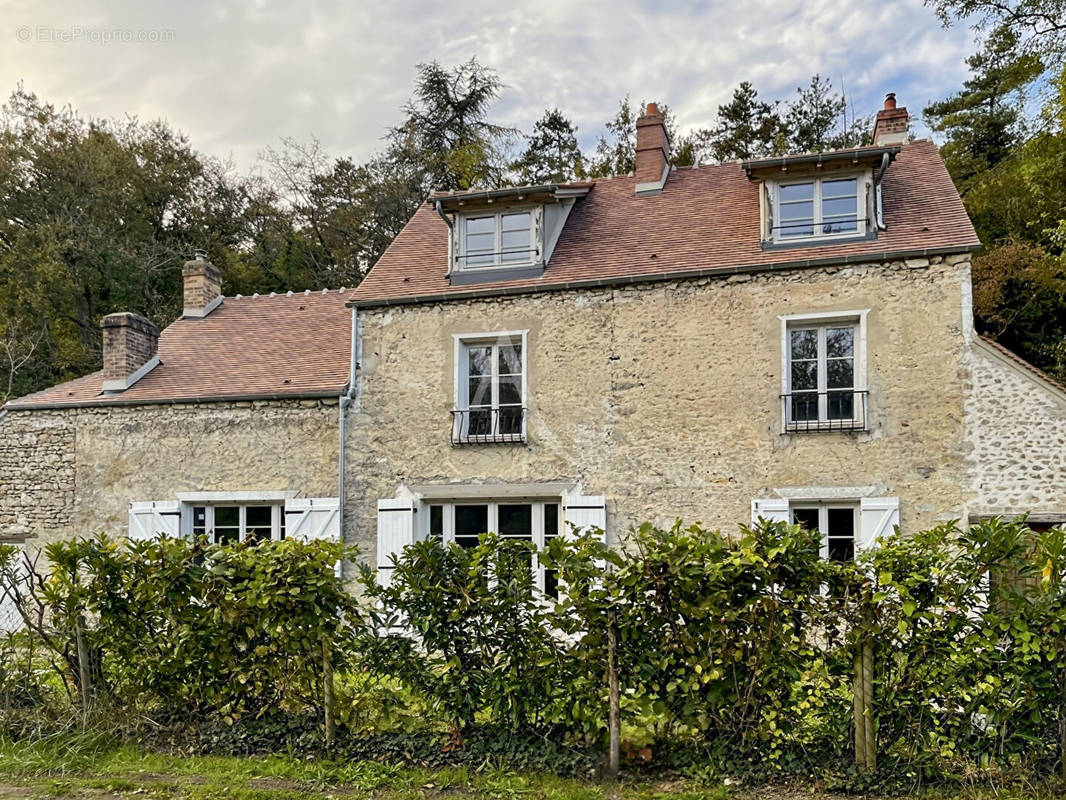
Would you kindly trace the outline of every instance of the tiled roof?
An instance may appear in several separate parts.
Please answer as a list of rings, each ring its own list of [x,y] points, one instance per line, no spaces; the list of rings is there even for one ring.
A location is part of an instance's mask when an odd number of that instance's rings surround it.
[[[7,403],[12,409],[62,405],[91,405],[142,404],[247,398],[279,398],[337,396],[345,389],[350,371],[351,312],[344,306],[350,292],[317,292],[286,295],[225,298],[220,306],[203,319],[179,319],[162,331],[159,342],[160,364],[121,394],[101,394],[102,373],[94,373]]]
[[[661,194],[637,197],[632,176],[597,181],[588,195],[576,203],[542,277],[452,287],[446,277],[448,266],[447,228],[430,203],[423,204],[352,295],[355,306],[439,300],[479,293],[525,291],[696,274],[886,258],[899,255],[959,251],[979,247],[979,241],[934,144],[924,140],[904,145],[883,179],[883,204],[887,229],[879,232],[876,240],[763,250],[760,241],[759,186],[748,179],[739,163],[673,170]]]

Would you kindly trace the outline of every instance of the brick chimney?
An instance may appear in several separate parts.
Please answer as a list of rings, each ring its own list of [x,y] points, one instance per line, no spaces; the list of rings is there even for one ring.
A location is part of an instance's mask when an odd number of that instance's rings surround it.
[[[899,145],[905,143],[907,137],[909,116],[906,107],[897,108],[896,97],[894,93],[888,93],[885,98],[883,110],[878,111],[873,131],[873,146],[882,146]]]
[[[159,363],[158,352],[159,329],[142,316],[127,311],[106,315],[101,322],[103,337],[103,383],[102,388],[104,392],[123,392]]]
[[[656,103],[647,103],[644,113],[636,122],[636,159],[635,175],[637,183],[636,195],[659,194],[665,184],[669,168],[670,139],[666,129],[664,116],[660,112]]]
[[[204,318],[222,302],[220,270],[206,259],[206,252],[197,249],[194,259],[185,263],[182,272],[184,285],[183,294],[184,301],[183,318]]]

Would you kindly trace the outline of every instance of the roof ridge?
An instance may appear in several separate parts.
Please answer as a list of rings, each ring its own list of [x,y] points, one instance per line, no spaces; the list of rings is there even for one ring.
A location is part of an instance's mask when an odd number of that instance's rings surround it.
[[[223,299],[238,300],[271,299],[282,297],[286,298],[297,297],[307,297],[333,294],[337,295],[351,293],[356,287],[347,288],[343,286],[338,289],[334,289],[324,288],[320,289],[290,290],[279,292],[274,291],[267,293],[262,293],[256,292],[250,295],[247,295],[238,293],[234,295],[223,295]]]

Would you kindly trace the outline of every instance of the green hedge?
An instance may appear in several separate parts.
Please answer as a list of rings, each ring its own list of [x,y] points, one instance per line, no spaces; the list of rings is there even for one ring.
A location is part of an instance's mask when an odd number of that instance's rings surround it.
[[[84,674],[91,685],[94,704],[207,727],[255,722],[284,731],[286,715],[313,729],[321,715],[326,659],[332,668],[341,738],[355,753],[386,739],[401,751],[403,734],[447,739],[441,751],[468,752],[494,742],[502,753],[543,745],[555,763],[588,763],[557,754],[602,752],[607,740],[607,624],[615,625],[624,732],[632,759],[724,774],[840,774],[848,771],[853,747],[852,664],[861,641],[873,643],[877,752],[882,773],[911,781],[1007,774],[1046,775],[1057,770],[1066,722],[1066,531],[1034,532],[1021,521],[992,520],[964,531],[950,524],[909,537],[889,536],[849,565],[822,560],[816,535],[783,523],[762,523],[731,536],[679,524],[668,530],[646,525],[632,532],[622,549],[608,549],[593,535],[554,540],[539,559],[557,572],[562,587],[558,599],[540,596],[530,575],[531,546],[486,536],[471,550],[428,540],[411,546],[397,559],[389,586],[378,585],[375,569],[363,566],[353,594],[332,573],[336,559],[356,557],[336,544],[287,542],[217,546],[195,539],[127,543],[98,537],[50,545],[48,574],[18,593],[34,625],[29,637],[47,651],[72,703],[79,703]],[[1,678],[31,674],[13,663],[26,648],[7,647]],[[22,688],[20,698],[56,697]]]

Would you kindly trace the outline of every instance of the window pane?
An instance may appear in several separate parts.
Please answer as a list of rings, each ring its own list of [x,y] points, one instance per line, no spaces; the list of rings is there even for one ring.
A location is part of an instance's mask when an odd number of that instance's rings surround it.
[[[246,509],[246,527],[250,528],[255,527],[271,527],[272,510],[272,506],[248,506]]]
[[[851,539],[835,538],[829,538],[828,543],[829,559],[836,561],[851,561],[854,557],[854,541]]]
[[[792,519],[794,524],[800,525],[809,531],[817,531],[819,522],[819,510],[816,508],[797,508],[792,510]]]
[[[192,512],[192,522],[194,535],[202,535],[206,533],[206,507],[193,507]]]
[[[499,534],[503,536],[520,536],[527,539],[532,537],[532,506],[527,504],[515,505],[502,505],[498,505]]]
[[[522,379],[519,375],[518,377],[508,377],[500,379],[499,388],[499,403],[501,406],[510,405],[521,405],[522,401]]]
[[[215,527],[237,527],[239,524],[239,508],[235,506],[217,506],[214,510],[214,519]]]
[[[815,390],[817,387],[817,363],[814,361],[794,361],[791,365],[791,389],[793,392],[803,390]]]
[[[853,361],[850,359],[831,359],[827,361],[827,389],[853,388],[854,384],[854,378]]]
[[[215,542],[219,544],[231,544],[238,541],[238,528],[220,528],[216,526],[214,533]]]
[[[826,180],[822,181],[822,195],[823,199],[833,197],[850,196],[854,198],[857,192],[857,179],[853,178],[848,179]]]
[[[819,415],[818,402],[818,395],[812,391],[808,393],[794,394],[791,398],[791,419],[798,422],[803,421],[817,420]]]
[[[485,406],[490,406],[492,398],[491,391],[492,380],[488,377],[481,378],[470,378],[468,388],[468,403],[470,407]]]
[[[558,535],[559,516],[558,511],[558,504],[544,504],[544,530],[545,540]]]
[[[469,549],[477,546],[478,542],[478,536],[455,536],[455,543],[461,547]]]
[[[827,220],[822,224],[821,228],[822,234],[833,234],[838,233],[853,232],[857,230],[857,222],[853,217],[846,220],[838,219],[831,219]]]
[[[845,328],[826,328],[826,343],[827,357],[832,358],[853,356],[854,347],[854,329],[850,327]]]
[[[844,217],[853,220],[856,216],[856,201],[854,197],[847,197],[845,198],[835,198],[823,200],[822,207],[822,213],[823,219],[830,217]]]
[[[854,394],[851,390],[844,392],[833,392],[829,393],[827,406],[828,418],[831,420],[852,420],[855,418],[854,409]]]
[[[813,200],[814,192],[814,185],[811,181],[807,183],[802,183],[782,185],[779,192],[780,199],[783,203],[792,201],[807,200]]]
[[[519,251],[524,255],[528,255],[530,243],[529,231],[525,230],[520,231],[510,231],[503,234],[501,250],[506,251],[512,250]]]
[[[495,235],[495,216],[488,216],[483,217],[467,218],[466,223],[466,232],[468,237],[473,234],[486,234]]]
[[[499,346],[498,372],[502,375],[513,374],[521,374],[522,370],[521,347],[521,343],[504,343]]]
[[[490,435],[493,431],[493,412],[491,408],[483,408],[469,410],[466,435],[469,436],[485,436]]]
[[[429,510],[430,514],[430,527],[429,534],[431,538],[440,539],[443,537],[443,506],[439,505],[432,505]]]
[[[468,346],[467,349],[469,369],[469,375],[473,376],[480,375],[491,375],[492,351],[491,346],[486,345],[484,346]]]
[[[829,508],[827,511],[827,520],[828,530],[827,535],[831,537],[854,537],[854,527],[855,513],[852,508]]]
[[[488,531],[488,505],[455,505],[455,534],[457,541],[460,536],[477,536]]]
[[[544,569],[544,594],[551,599],[558,599],[558,580],[556,571],[551,569]]]
[[[528,231],[531,226],[531,214],[528,212],[519,212],[521,213],[507,214],[503,215],[501,221],[501,227],[503,231]]]
[[[523,412],[521,407],[511,406],[506,406],[498,409],[498,433],[509,435],[518,435],[522,433],[522,420]]]
[[[817,356],[817,331],[813,330],[794,330],[790,332],[791,352],[792,359],[815,359]]]

